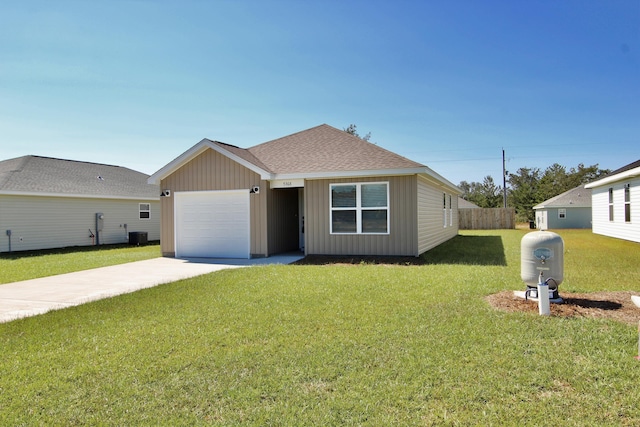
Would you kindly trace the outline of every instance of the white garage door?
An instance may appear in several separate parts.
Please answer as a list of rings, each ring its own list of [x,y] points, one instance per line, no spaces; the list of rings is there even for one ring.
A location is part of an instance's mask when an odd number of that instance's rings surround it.
[[[235,258],[250,258],[250,216],[249,189],[245,190],[181,192],[175,192],[175,218],[176,257]]]

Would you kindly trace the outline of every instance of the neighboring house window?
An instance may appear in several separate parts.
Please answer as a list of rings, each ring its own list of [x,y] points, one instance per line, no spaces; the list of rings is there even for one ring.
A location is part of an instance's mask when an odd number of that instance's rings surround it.
[[[443,226],[446,227],[447,225],[447,205],[446,200],[447,196],[446,193],[443,193]]]
[[[565,219],[566,217],[566,209],[558,209],[558,218],[561,219]]]
[[[452,201],[452,197],[450,194],[448,198],[449,204],[449,226],[452,226],[453,224],[453,216]]]
[[[630,184],[626,184],[624,188],[625,208],[625,222],[631,222],[631,211],[630,190]]]
[[[388,183],[362,183],[330,184],[331,234],[389,234],[389,206]]]
[[[614,211],[613,198],[614,200],[613,193],[613,188],[609,188],[609,221],[614,221]]]
[[[150,217],[150,204],[148,203],[140,203],[139,206],[139,218],[142,219],[149,219]]]

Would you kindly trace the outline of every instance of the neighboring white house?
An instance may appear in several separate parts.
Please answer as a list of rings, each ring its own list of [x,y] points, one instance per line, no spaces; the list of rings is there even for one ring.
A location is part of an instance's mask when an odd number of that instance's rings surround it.
[[[594,233],[636,242],[640,242],[640,159],[613,172],[600,180],[588,184],[584,187],[592,190],[592,225]]]
[[[160,240],[159,187],[147,183],[148,175],[122,167],[36,156],[25,156],[0,162],[0,252],[6,252],[104,244],[127,243],[131,232],[146,233],[147,241]]]
[[[554,229],[574,229],[591,228],[592,205],[591,196],[591,190],[585,189],[585,184],[567,191],[547,200],[533,207],[535,211],[536,223],[536,227],[543,230]]]

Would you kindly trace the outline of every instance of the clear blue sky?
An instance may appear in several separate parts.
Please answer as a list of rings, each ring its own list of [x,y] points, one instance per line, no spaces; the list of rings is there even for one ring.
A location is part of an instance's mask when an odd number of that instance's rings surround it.
[[[457,185],[461,181],[481,181],[487,174],[502,184],[502,148],[506,150],[508,171],[514,172],[521,167],[545,168],[556,162],[568,167],[597,164],[602,168],[616,169],[640,158],[640,0],[591,0],[575,1],[497,0],[237,1],[20,1],[0,3],[0,160],[31,154],[119,165],[151,174],[205,137],[245,148],[324,123],[343,129],[354,122],[362,135],[371,132],[374,143],[429,166]]]

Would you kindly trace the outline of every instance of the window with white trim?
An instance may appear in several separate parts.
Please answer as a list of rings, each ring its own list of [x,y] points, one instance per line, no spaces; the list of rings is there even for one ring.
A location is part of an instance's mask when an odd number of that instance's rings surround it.
[[[609,221],[612,222],[614,221],[614,205],[613,203],[614,199],[613,188],[609,188],[608,193],[609,191]]]
[[[150,204],[148,203],[139,203],[139,219],[150,219]]]
[[[366,183],[330,184],[330,234],[389,234],[389,189],[388,182],[372,182]]]
[[[448,196],[449,206],[449,226],[452,226],[453,224],[453,215],[452,200],[452,196],[450,195]]]
[[[631,210],[630,189],[630,184],[626,184],[624,187],[625,213],[625,222],[631,222]]]
[[[447,225],[447,197],[446,193],[443,193],[443,226],[446,227]]]
[[[566,209],[562,208],[560,209],[558,209],[558,218],[561,219],[565,219],[566,217]]]

